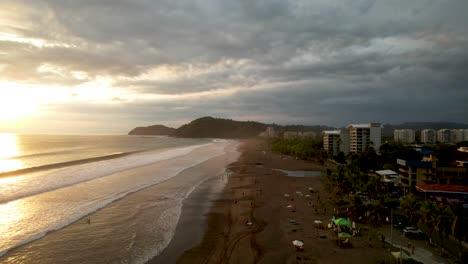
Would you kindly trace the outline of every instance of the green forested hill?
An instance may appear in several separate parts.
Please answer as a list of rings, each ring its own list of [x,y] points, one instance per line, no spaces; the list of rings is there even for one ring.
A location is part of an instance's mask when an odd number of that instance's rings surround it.
[[[250,121],[236,121],[228,119],[215,118],[211,117],[202,117],[182,126],[174,131],[170,136],[179,137],[206,138],[243,138],[254,137],[265,130],[268,125],[262,123]]]
[[[175,129],[161,125],[152,125],[154,126],[143,127],[139,127],[135,128],[128,133],[130,135],[169,135],[173,133]]]

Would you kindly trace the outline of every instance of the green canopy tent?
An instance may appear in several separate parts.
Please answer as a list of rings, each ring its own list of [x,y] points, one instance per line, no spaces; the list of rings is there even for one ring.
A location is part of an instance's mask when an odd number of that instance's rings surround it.
[[[410,256],[406,253],[403,251],[400,251],[396,252],[391,252],[391,253],[396,259],[400,259],[405,260],[410,258]]]
[[[347,219],[343,218],[339,218],[334,220],[334,224],[338,226],[351,226],[351,222]]]
[[[344,232],[342,232],[338,234],[338,237],[341,239],[351,238],[352,236],[351,234]]]

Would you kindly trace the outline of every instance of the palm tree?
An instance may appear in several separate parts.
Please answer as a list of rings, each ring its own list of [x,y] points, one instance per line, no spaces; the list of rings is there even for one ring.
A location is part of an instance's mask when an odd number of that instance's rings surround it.
[[[446,209],[447,213],[450,215],[451,225],[451,235],[457,240],[459,248],[460,255],[463,251],[462,242],[467,234],[468,233],[468,229],[466,226],[466,212],[461,204],[455,203],[451,203]]]
[[[449,206],[440,209],[439,212],[440,212],[437,218],[437,222],[436,224],[441,242],[441,245],[443,249],[444,247],[444,237],[450,232],[454,217],[451,211]]]
[[[429,236],[430,237],[432,237],[432,234],[434,230],[438,223],[438,219],[440,214],[440,209],[434,201],[426,200],[428,201],[423,201],[419,210],[418,213],[421,217],[419,221],[419,224],[424,224],[428,228]]]
[[[417,216],[417,211],[419,210],[420,204],[419,200],[412,194],[409,194],[402,200],[400,204],[405,213],[410,224],[413,224],[415,221],[415,216]]]
[[[384,218],[385,210],[384,204],[382,199],[375,199],[377,200],[373,200],[371,204],[368,205],[368,209],[370,213],[370,221],[376,224],[380,223],[383,218]]]

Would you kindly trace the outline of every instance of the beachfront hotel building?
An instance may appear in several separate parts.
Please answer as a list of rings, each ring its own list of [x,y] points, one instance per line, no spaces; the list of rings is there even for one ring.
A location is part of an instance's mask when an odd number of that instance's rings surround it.
[[[453,140],[455,144],[456,143],[464,141],[468,141],[468,129],[455,129],[453,132],[454,136]]]
[[[452,143],[453,141],[453,134],[452,130],[448,129],[442,129],[437,132],[437,140],[442,143]]]
[[[368,124],[349,124],[345,129],[328,131],[323,131],[323,140],[324,148],[330,156],[334,156],[341,152],[342,152],[346,155],[351,153],[354,154],[360,154],[368,147],[373,147],[378,153],[381,143],[382,129],[380,123],[370,123]]]
[[[394,130],[394,141],[405,143],[409,144],[415,142],[415,131],[411,129],[398,129]]]
[[[421,142],[427,144],[432,144],[436,143],[437,139],[437,134],[435,130],[433,129],[425,129],[421,131]]]
[[[323,131],[323,146],[329,157],[331,157],[335,156],[339,153],[340,149],[340,130],[333,130],[331,131]]]
[[[373,147],[377,153],[381,145],[382,128],[380,123],[370,123],[368,124],[351,124],[347,126],[349,133],[349,145],[350,153],[354,154],[358,154],[362,153],[365,149],[369,147]]]

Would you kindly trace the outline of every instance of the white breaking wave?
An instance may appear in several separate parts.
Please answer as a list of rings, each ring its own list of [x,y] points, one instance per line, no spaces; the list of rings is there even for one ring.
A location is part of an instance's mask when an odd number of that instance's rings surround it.
[[[108,160],[84,164],[48,171],[28,174],[0,179],[0,203],[3,203],[49,191],[73,185],[103,177],[122,171],[137,167],[187,154],[196,149],[210,144],[203,144],[167,150],[158,153],[152,152],[147,152],[135,154],[115,159]]]
[[[11,191],[9,196],[4,194],[3,191],[10,191],[3,185],[8,185],[12,188],[17,188],[13,181],[2,185],[2,196],[4,200],[11,199],[6,203],[0,204],[0,214],[2,218],[0,222],[0,232],[2,236],[0,243],[0,256],[4,255],[11,249],[30,242],[39,238],[51,231],[60,229],[90,214],[131,193],[172,178],[185,169],[225,153],[226,143],[212,143],[175,149],[151,155],[147,154],[136,155],[90,164],[86,164],[55,171],[50,174],[30,177],[26,180],[18,180],[20,186],[27,186],[30,190],[21,190],[24,198],[12,200],[14,197]],[[168,232],[162,249],[168,244],[173,235],[182,205],[182,200],[190,194],[195,188],[191,188],[187,193],[183,194],[176,209],[169,215],[176,216],[169,228],[171,232]],[[191,152],[199,148],[203,155],[191,155]],[[137,167],[146,169],[132,169]]]

